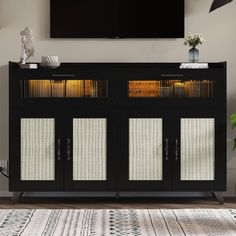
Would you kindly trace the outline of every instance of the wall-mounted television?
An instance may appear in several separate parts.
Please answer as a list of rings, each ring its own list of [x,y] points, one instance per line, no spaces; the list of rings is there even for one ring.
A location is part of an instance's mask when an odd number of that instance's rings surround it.
[[[51,38],[180,38],[184,37],[184,0],[110,0],[50,0],[50,34]]]

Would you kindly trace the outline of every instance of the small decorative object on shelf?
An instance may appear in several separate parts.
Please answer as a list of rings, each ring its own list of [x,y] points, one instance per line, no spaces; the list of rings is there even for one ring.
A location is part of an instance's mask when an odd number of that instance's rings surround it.
[[[33,40],[33,34],[31,30],[27,27],[25,27],[25,29],[20,32],[21,38],[21,42],[22,46],[20,60],[19,64],[20,68],[27,69],[37,69],[37,64],[33,63],[26,63],[29,58],[34,55],[35,49],[34,51]]]
[[[37,69],[38,67],[39,66],[35,63],[31,63],[21,64],[19,63],[20,68],[23,69]]]
[[[192,62],[198,62],[199,60],[199,50],[196,48],[194,47],[190,49],[189,52],[189,61]]]
[[[180,65],[180,69],[208,69],[209,67],[208,63],[181,63]]]
[[[60,66],[60,64],[58,56],[42,56],[41,58],[41,62],[40,66],[43,67],[56,68]]]
[[[189,49],[188,60],[191,62],[196,63],[194,62],[199,62],[199,50],[195,47],[200,44],[201,44],[205,41],[201,35],[196,33],[197,34],[194,34],[190,32],[185,38],[184,43],[184,45],[187,45],[191,47],[190,51]]]

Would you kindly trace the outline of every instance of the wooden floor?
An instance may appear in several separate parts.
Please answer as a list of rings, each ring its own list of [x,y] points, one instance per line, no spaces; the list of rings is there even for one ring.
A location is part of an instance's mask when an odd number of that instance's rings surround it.
[[[154,209],[152,208],[161,209],[169,209],[192,208],[236,208],[236,198],[225,198],[225,205],[219,205],[217,201],[213,198],[124,198],[117,200],[110,198],[65,198],[67,199],[59,198],[25,198],[13,204],[10,199],[2,198],[0,201],[0,209],[38,209],[42,208],[51,209],[126,209],[130,208],[143,209]]]

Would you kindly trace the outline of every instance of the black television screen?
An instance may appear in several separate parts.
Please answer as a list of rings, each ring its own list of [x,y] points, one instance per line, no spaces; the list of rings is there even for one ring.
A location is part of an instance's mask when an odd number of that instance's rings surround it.
[[[170,1],[166,0],[51,0],[50,5],[50,16],[51,20],[50,24],[51,36],[53,38],[179,38],[184,37],[184,0],[174,0]]]

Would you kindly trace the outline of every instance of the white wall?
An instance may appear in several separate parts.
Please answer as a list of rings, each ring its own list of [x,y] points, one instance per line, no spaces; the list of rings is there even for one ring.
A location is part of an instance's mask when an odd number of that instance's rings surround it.
[[[8,159],[8,69],[7,65],[9,60],[14,61],[19,60],[20,48],[20,40],[19,33],[25,26],[29,26],[34,32],[36,53],[32,61],[39,61],[42,55],[58,55],[61,61],[68,62],[173,62],[186,61],[188,48],[183,45],[183,39],[156,39],[140,40],[119,39],[121,40],[109,39],[57,40],[49,38],[49,0],[0,0],[0,96],[0,159]],[[202,34],[206,40],[205,44],[199,47],[202,61],[212,62],[228,60],[228,112],[229,114],[236,110],[236,22],[236,3],[234,2],[227,5],[210,14],[208,12],[212,0],[186,0],[186,32],[197,32]],[[227,196],[236,195],[236,153],[232,152],[232,138],[236,133],[231,131],[228,127],[228,189]],[[2,177],[0,177],[0,191],[7,191],[8,182]]]

